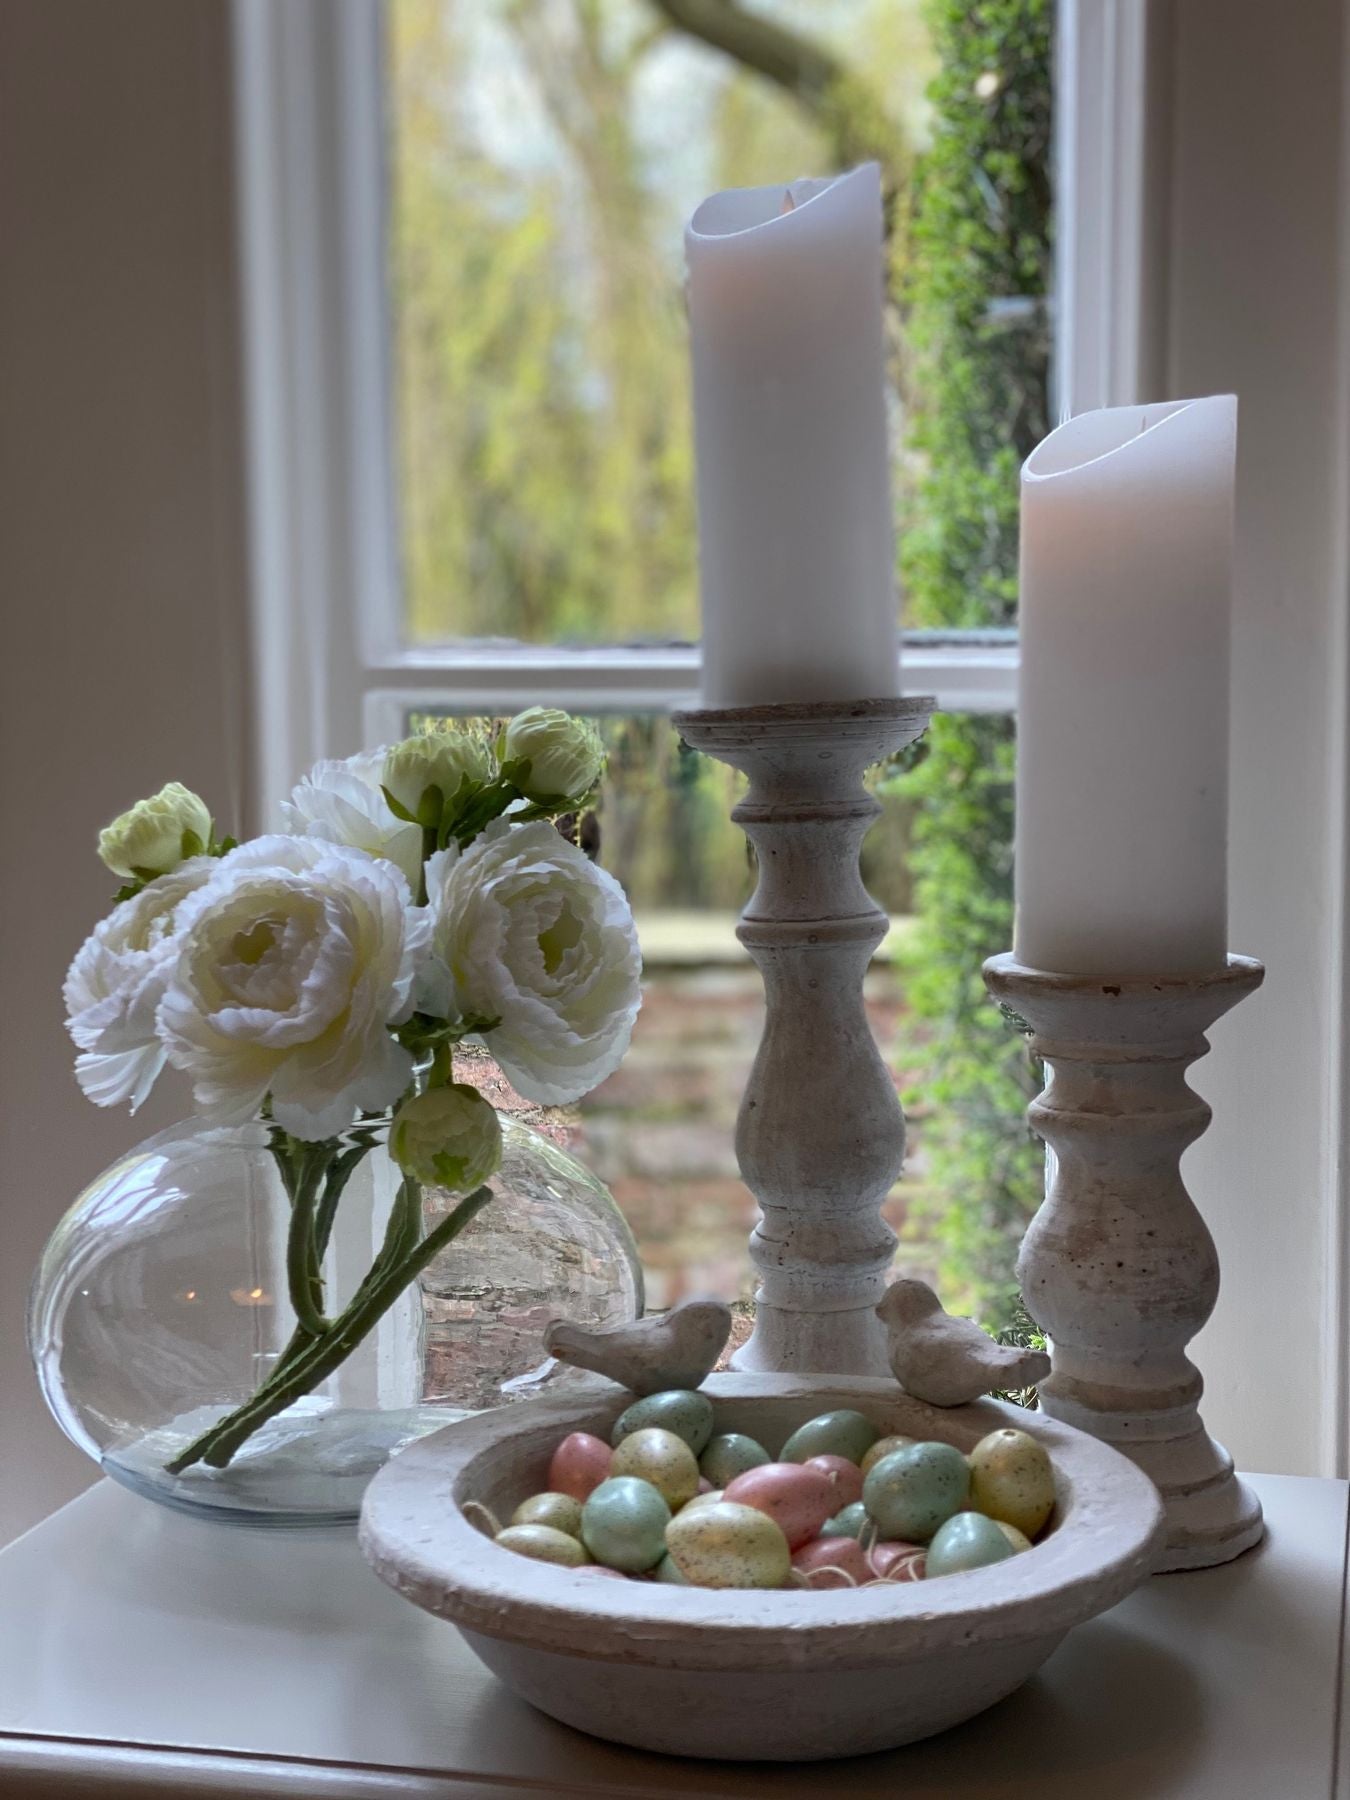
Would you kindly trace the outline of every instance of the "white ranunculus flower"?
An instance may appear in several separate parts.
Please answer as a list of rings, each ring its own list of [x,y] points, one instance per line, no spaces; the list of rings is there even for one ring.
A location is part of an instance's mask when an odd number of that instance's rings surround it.
[[[557,708],[534,706],[511,718],[501,733],[496,751],[505,771],[515,766],[519,788],[532,801],[544,805],[567,798],[579,804],[595,787],[605,769],[606,757],[602,740],[594,726]]]
[[[501,1128],[491,1104],[474,1087],[452,1083],[418,1094],[403,1103],[394,1117],[389,1134],[389,1152],[403,1172],[426,1186],[438,1186],[457,1192],[470,1192],[487,1182],[500,1166],[502,1151]]]
[[[640,1001],[641,958],[631,912],[620,885],[543,820],[519,826],[496,820],[465,852],[444,851],[427,862],[434,959],[457,1015],[501,1020],[486,1036],[493,1055],[522,1095],[544,1104],[569,1103],[591,1090],[616,1067],[626,1049]]]
[[[422,835],[418,826],[398,820],[388,806],[380,787],[387,749],[382,747],[341,760],[320,761],[294,789],[282,812],[289,830],[297,834],[355,848],[388,860],[398,867],[416,893],[422,865]]]
[[[206,851],[213,831],[210,810],[199,796],[179,782],[170,782],[156,794],[138,802],[99,833],[98,856],[112,872],[126,879],[150,879],[177,869],[188,857]],[[185,837],[189,847],[185,853]]]
[[[433,827],[439,824],[444,808],[450,806],[463,787],[471,791],[483,787],[494,774],[489,751],[482,741],[467,731],[430,731],[402,741],[386,750],[381,777],[382,785],[406,811]],[[424,796],[433,785],[440,795],[427,818],[421,818]]]
[[[104,1107],[129,1102],[133,1113],[143,1103],[164,1065],[165,1053],[156,1030],[156,1014],[176,959],[177,914],[183,900],[203,886],[219,866],[213,858],[196,857],[146,885],[136,896],[117,905],[85,942],[71,964],[64,986],[68,1031],[81,1052],[76,1061],[77,1078],[87,1096]]]
[[[157,1017],[169,1060],[192,1078],[197,1109],[212,1122],[233,1123],[249,1120],[270,1094],[273,1117],[283,1129],[304,1140],[328,1137],[350,1125],[358,1110],[380,1110],[396,1101],[411,1081],[412,1059],[386,1029],[409,1016],[418,963],[426,949],[430,921],[412,904],[407,882],[390,861],[315,838],[272,836],[250,842],[221,860],[210,880],[184,904],[179,916],[179,954]]]

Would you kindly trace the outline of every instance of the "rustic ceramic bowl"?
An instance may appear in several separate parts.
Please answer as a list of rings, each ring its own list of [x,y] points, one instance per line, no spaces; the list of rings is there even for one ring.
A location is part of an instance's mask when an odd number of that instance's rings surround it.
[[[954,1726],[1011,1693],[1039,1667],[1071,1628],[1118,1602],[1151,1572],[1162,1544],[1164,1515],[1152,1482],[1110,1447],[1044,1415],[989,1401],[941,1411],[910,1398],[885,1379],[730,1374],[704,1384],[717,1409],[717,1430],[749,1432],[775,1454],[793,1428],[818,1412],[856,1407],[885,1431],[947,1441],[966,1451],[992,1430],[1014,1423],[1042,1441],[1054,1461],[1058,1504],[1050,1526],[1033,1550],[986,1568],[928,1582],[828,1592],[715,1591],[611,1579],[531,1561],[494,1545],[459,1510],[466,1499],[482,1501],[504,1521],[522,1498],[543,1488],[550,1453],[567,1431],[588,1430],[604,1438],[631,1395],[609,1384],[595,1394],[542,1399],[461,1421],[411,1446],[377,1475],[366,1495],[361,1524],[362,1549],[380,1576],[414,1603],[455,1623],[479,1658],[515,1692],[553,1717],[603,1738],[662,1752],[703,1757],[778,1760],[836,1757],[894,1747]]]

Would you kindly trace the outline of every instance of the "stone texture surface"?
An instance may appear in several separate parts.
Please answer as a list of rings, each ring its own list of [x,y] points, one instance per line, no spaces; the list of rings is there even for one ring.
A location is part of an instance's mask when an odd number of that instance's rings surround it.
[[[1180,1176],[1181,1153],[1209,1126],[1210,1108],[1187,1084],[1186,1070],[1209,1049],[1204,1032],[1264,979],[1260,962],[1232,955],[1225,968],[1203,977],[1083,977],[1038,972],[1003,954],[984,965],[989,991],[1025,1021],[1049,1073],[1048,1086],[1027,1112],[1033,1128],[1054,1151],[1051,1186],[1023,1241],[1017,1271],[1027,1309],[1052,1339],[1052,1373],[1039,1389],[1042,1409],[1118,1447],[1157,1483],[1166,1505],[1168,1534],[1161,1570],[1200,1568],[1230,1560],[1260,1541],[1263,1530],[1259,1501],[1234,1474],[1231,1457],[1205,1431],[1198,1409],[1204,1381],[1185,1351],[1215,1308],[1220,1268],[1212,1239]]]
[[[462,1503],[476,1499],[501,1516],[541,1484],[552,1447],[570,1430],[605,1436],[630,1397],[623,1391],[535,1401],[463,1421],[414,1446],[381,1472],[369,1489],[361,1525],[362,1549],[383,1579],[414,1603],[457,1624],[478,1655],[512,1688],[547,1713],[603,1738],[684,1755],[779,1760],[840,1756],[900,1745],[970,1717],[1021,1685],[1072,1627],[1113,1605],[1148,1575],[1161,1540],[1162,1508],[1152,1483],[1109,1447],[1052,1419],[989,1401],[940,1411],[902,1394],[890,1380],[731,1373],[708,1381],[720,1429],[747,1431],[776,1451],[795,1427],[818,1412],[844,1406],[861,1409],[885,1431],[949,1441],[966,1451],[989,1432],[1014,1422],[1043,1441],[1055,1464],[1057,1505],[1048,1533],[1032,1551],[984,1569],[938,1581],[811,1593],[698,1590],[637,1581],[621,1582],[535,1563],[496,1546],[464,1518]]]

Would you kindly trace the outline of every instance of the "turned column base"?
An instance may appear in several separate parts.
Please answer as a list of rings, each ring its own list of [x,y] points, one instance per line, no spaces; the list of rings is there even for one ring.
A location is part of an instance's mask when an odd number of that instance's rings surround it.
[[[1167,1546],[1155,1572],[1162,1573],[1215,1566],[1231,1561],[1260,1542],[1264,1534],[1263,1511],[1254,1493],[1235,1473],[1231,1454],[1207,1432],[1192,1407],[1187,1425],[1168,1436],[1161,1415],[1125,1415],[1096,1408],[1080,1396],[1073,1399],[1054,1393],[1054,1377],[1040,1389],[1039,1405],[1048,1415],[1111,1444],[1151,1478],[1164,1500],[1168,1524]]]

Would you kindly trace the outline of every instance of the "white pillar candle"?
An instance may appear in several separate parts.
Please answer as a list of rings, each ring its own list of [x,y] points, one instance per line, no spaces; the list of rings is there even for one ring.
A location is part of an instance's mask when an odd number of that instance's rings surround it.
[[[878,168],[870,163],[836,179],[718,193],[699,206],[686,231],[694,400],[703,628],[703,703],[708,706],[886,697],[899,693],[898,628],[885,390],[881,187]]]
[[[1236,397],[1217,397],[1086,413],[1055,430],[1027,459],[1022,476],[1015,951],[1021,962],[1046,970],[1080,974],[1197,974],[1223,965],[1227,949],[1226,851],[1229,661],[1236,429]]]

